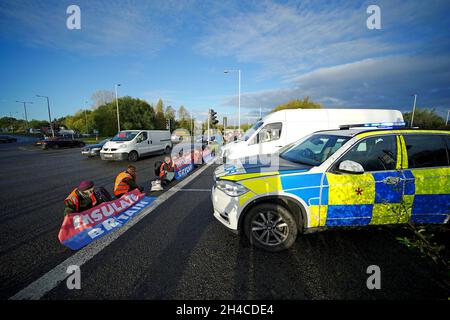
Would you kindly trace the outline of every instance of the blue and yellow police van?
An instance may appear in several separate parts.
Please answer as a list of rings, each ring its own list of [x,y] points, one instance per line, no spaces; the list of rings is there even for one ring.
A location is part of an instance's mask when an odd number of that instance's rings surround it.
[[[379,225],[408,223],[427,224],[448,224],[450,213],[450,131],[411,129],[395,126],[389,127],[379,124],[361,127],[317,132],[304,138],[272,155],[262,155],[219,166],[214,173],[215,182],[212,191],[214,215],[221,223],[234,232],[245,235],[253,245],[271,251],[279,251],[291,247],[299,234],[331,227]]]

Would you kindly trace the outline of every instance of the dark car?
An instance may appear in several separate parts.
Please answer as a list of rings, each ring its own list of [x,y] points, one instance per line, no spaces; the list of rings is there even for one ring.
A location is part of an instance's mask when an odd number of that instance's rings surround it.
[[[14,137],[2,135],[0,137],[0,143],[8,143],[17,142],[17,139]]]
[[[102,148],[106,143],[106,142],[110,141],[111,138],[107,138],[109,139],[105,139],[96,144],[91,144],[87,145],[81,150],[81,154],[86,156],[91,157],[100,156],[100,151]]]
[[[85,143],[84,142],[79,140],[59,139],[50,139],[46,140],[41,140],[39,144],[41,145],[42,149],[48,149],[50,148],[55,149],[73,147],[84,147]]]

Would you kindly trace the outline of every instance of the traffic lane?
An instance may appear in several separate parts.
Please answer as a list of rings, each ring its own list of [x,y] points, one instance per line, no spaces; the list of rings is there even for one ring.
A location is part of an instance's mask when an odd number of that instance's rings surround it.
[[[358,230],[333,230],[301,236],[291,249],[278,253],[270,253],[250,247],[247,242],[225,229],[213,216],[209,192],[180,191],[173,196],[81,268],[81,290],[67,290],[65,282],[46,295],[44,299],[419,299],[448,298],[448,289],[441,285],[442,274],[432,265],[398,242],[395,237],[403,234],[402,228],[373,228]],[[377,265],[381,268],[382,290],[369,290],[366,285],[369,276],[366,272],[369,265]],[[183,189],[211,188],[213,168],[210,168]]]
[[[57,237],[63,218],[63,200],[81,180],[91,179],[95,181],[96,185],[106,187],[108,191],[112,192],[115,176],[129,164],[125,162],[109,162],[98,159],[88,159],[82,156],[79,148],[44,151],[33,147],[22,149],[16,148],[9,153],[9,158],[0,157],[0,188],[8,192],[0,192],[0,281],[2,285],[0,289],[0,298],[8,298],[46,272],[69,257],[73,253],[59,243]],[[154,179],[154,162],[162,159],[162,155],[148,157],[133,164],[138,168],[138,183],[148,190],[150,186],[150,180]]]

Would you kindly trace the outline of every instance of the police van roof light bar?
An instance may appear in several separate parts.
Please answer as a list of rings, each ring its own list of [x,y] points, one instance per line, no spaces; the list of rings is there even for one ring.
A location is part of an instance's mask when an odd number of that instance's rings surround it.
[[[355,124],[343,125],[339,126],[340,130],[344,130],[352,128],[360,127],[365,128],[382,128],[389,129],[404,128],[406,127],[406,123],[402,121],[398,122],[385,122],[375,123]]]

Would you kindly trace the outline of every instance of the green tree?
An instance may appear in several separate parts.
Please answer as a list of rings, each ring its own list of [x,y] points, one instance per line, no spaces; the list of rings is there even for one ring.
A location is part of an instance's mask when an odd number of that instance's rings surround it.
[[[159,99],[155,107],[155,125],[156,129],[161,129],[161,130],[166,128],[166,124],[164,110],[164,105],[162,99]]]
[[[286,109],[317,109],[322,108],[322,105],[314,102],[310,101],[309,97],[306,97],[301,100],[297,99],[291,100],[284,104],[279,105],[274,108],[271,112],[274,112]]]
[[[446,128],[444,119],[435,113],[435,109],[423,108],[416,108],[414,115],[414,119],[413,126],[418,127],[424,129],[444,129]],[[408,112],[403,114],[404,119],[409,125],[411,122],[411,118],[412,112]],[[450,129],[450,126],[447,126],[447,129]]]
[[[118,99],[121,130],[144,129],[156,129],[155,124],[155,114],[153,109],[146,101],[126,96]],[[101,135],[111,136],[117,134],[117,116],[116,105],[115,101],[98,107],[96,110],[92,111],[93,123],[94,129],[98,129]]]

